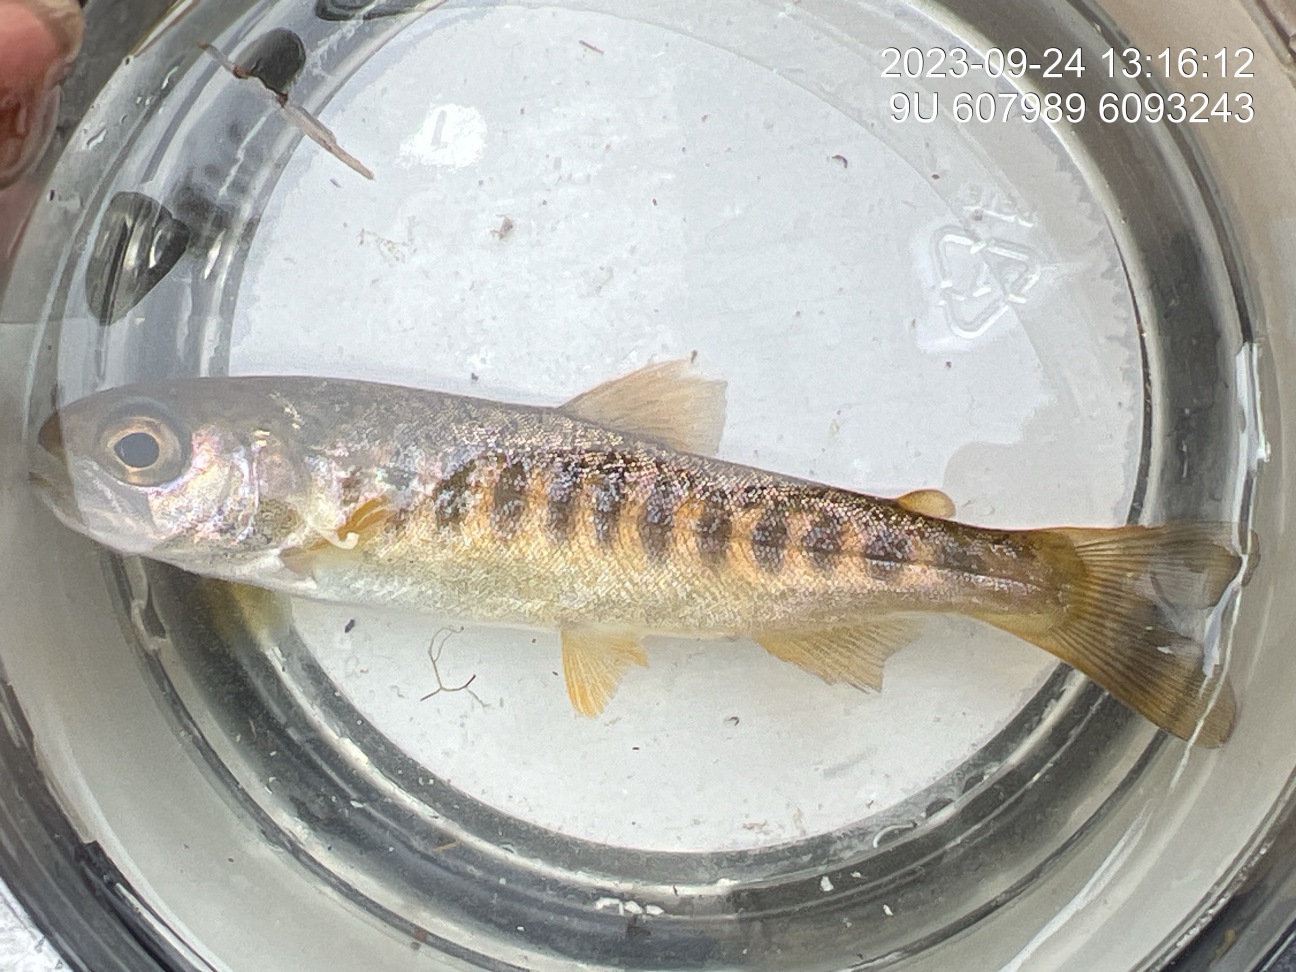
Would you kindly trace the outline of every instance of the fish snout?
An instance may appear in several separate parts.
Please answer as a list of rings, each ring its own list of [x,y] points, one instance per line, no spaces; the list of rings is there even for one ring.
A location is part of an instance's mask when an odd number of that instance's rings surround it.
[[[64,519],[76,519],[76,506],[73,494],[71,473],[69,469],[64,443],[62,421],[56,411],[41,425],[34,440],[29,440],[27,449],[28,465],[28,479],[37,489],[42,499]]]
[[[63,458],[64,454],[63,429],[61,415],[56,411],[47,418],[37,433],[36,442],[44,451],[57,458]]]

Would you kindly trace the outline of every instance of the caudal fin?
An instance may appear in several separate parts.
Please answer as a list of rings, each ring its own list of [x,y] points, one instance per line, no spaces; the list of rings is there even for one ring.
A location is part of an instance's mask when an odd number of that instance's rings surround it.
[[[1205,657],[1202,639],[1210,610],[1217,606],[1241,566],[1241,558],[1225,545],[1231,536],[1225,528],[1207,523],[1104,529],[1065,528],[1030,532],[1040,556],[1055,565],[1062,579],[1060,606],[1041,615],[985,615],[985,620],[1039,646],[1086,674],[1119,700],[1178,737],[1206,747],[1219,747],[1230,737],[1236,717],[1236,701],[1220,662]]]

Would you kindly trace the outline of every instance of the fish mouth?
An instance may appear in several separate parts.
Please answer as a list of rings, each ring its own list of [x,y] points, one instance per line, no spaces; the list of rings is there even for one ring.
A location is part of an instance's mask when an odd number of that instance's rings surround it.
[[[56,411],[48,417],[42,425],[36,436],[36,443],[48,453],[61,459],[64,455],[62,418],[60,413]]]
[[[57,444],[47,439],[56,450],[50,451],[39,437],[28,446],[28,478],[46,505],[64,526],[123,552],[145,552],[153,544],[141,541],[140,523],[148,522],[147,503],[133,496],[114,491],[88,459],[68,459]]]
[[[45,504],[64,526],[122,553],[146,554],[154,550],[158,544],[149,498],[145,493],[115,480],[93,457],[82,454],[76,435],[65,443],[65,420],[56,410],[27,442],[28,479]]]
[[[64,449],[61,420],[57,411],[43,423],[34,440],[28,444],[28,478],[54,512],[62,519],[80,523],[81,519],[78,512],[72,487],[72,481]]]

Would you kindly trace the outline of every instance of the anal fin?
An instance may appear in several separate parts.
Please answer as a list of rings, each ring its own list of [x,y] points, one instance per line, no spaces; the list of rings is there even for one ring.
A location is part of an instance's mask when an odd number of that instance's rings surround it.
[[[583,629],[568,629],[561,632],[563,668],[568,695],[574,709],[583,716],[592,717],[599,715],[614,695],[627,668],[632,665],[647,667],[647,658],[637,638],[624,632]]]
[[[797,666],[831,684],[843,682],[862,689],[881,690],[885,662],[892,653],[916,638],[918,625],[911,619],[885,615],[847,626],[758,632],[753,638],[772,655]]]

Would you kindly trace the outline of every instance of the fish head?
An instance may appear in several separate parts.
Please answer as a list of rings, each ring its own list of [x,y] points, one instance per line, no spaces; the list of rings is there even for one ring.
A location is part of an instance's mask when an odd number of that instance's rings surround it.
[[[265,482],[264,469],[283,467],[273,461],[284,439],[263,415],[247,414],[253,406],[211,378],[150,387],[130,386],[96,393],[60,408],[43,423],[30,449],[30,476],[56,515],[68,526],[120,552],[148,556],[202,572],[214,555],[232,559],[247,555],[258,545],[255,524]]]

